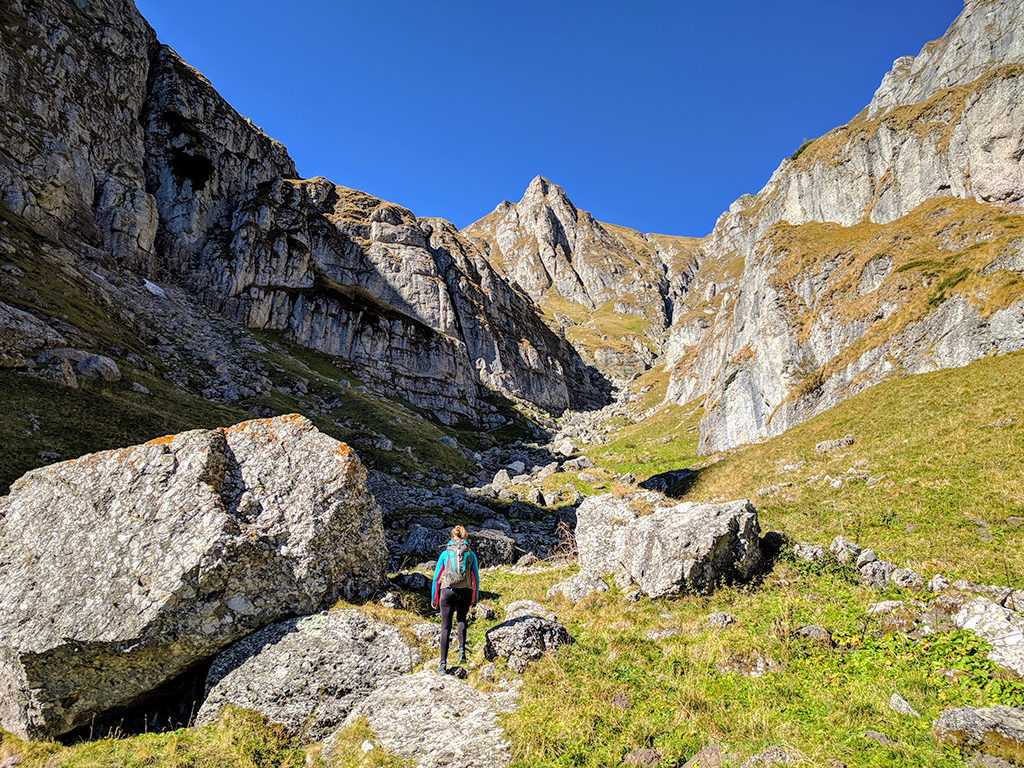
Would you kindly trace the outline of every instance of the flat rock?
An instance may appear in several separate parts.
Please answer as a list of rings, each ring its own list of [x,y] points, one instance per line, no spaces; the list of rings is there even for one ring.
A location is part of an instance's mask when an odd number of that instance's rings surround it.
[[[288,617],[312,613],[342,597],[368,597],[385,582],[386,553],[380,509],[365,487],[365,469],[350,448],[317,431],[309,421],[295,415],[244,423],[225,429],[190,431],[129,448],[98,453],[31,471],[14,483],[8,496],[0,498],[0,584],[0,726],[24,738],[48,738],[90,721],[93,716],[125,706],[246,634]]]
[[[557,617],[552,611],[536,601],[528,600],[520,600],[507,604],[505,611],[505,617],[506,621],[525,616],[535,616],[548,619],[554,621]]]
[[[223,705],[230,704],[260,712],[273,722],[285,725],[289,732],[315,741],[323,739],[333,731],[357,703],[386,681],[398,675],[411,672],[419,655],[404,642],[396,628],[367,618],[355,610],[338,610],[284,621],[258,631],[237,642],[216,657],[206,678],[206,697],[197,716],[197,724],[213,723]]]
[[[992,645],[992,650],[986,655],[992,662],[1017,674],[1024,678],[1024,616],[985,598],[978,598],[963,605],[954,618],[953,622],[957,628],[971,630]]]
[[[938,743],[953,746],[965,752],[979,751],[985,754],[1006,760],[1013,764],[1024,764],[1024,713],[1019,709],[1000,705],[990,707],[978,708],[968,706],[945,710],[933,723],[933,733]]]
[[[495,699],[450,676],[438,676],[430,670],[396,677],[373,692],[352,710],[344,725],[349,725],[357,718],[364,717],[383,748],[405,759],[413,761],[417,768],[503,768],[511,762],[510,749],[498,722],[498,709]],[[328,738],[323,751],[329,760],[332,754],[333,740]]]
[[[606,592],[609,588],[605,581],[598,577],[584,572],[579,572],[568,579],[553,586],[545,593],[548,599],[560,594],[574,604],[578,603],[588,595],[597,592]]]

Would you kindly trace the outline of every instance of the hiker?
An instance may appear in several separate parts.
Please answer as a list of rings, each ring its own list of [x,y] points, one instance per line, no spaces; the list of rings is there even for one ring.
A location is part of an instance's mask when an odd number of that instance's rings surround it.
[[[436,670],[436,674],[447,674],[446,667],[452,626],[453,612],[456,616],[459,647],[458,664],[466,664],[466,621],[468,610],[478,601],[479,570],[476,555],[468,548],[466,528],[457,524],[451,531],[451,539],[436,563],[431,593],[433,609],[440,608],[441,616],[440,662]]]

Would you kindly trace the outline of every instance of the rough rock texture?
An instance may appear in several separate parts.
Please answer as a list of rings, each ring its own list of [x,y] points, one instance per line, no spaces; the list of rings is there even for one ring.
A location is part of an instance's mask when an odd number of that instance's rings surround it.
[[[589,338],[570,316],[562,311],[564,305],[554,305],[556,319],[587,360],[616,379],[626,379],[650,366],[662,343],[662,335],[671,323],[673,300],[685,291],[696,265],[696,248],[692,239],[659,235],[646,235],[621,227],[599,223],[589,213],[576,209],[562,188],[539,176],[533,179],[519,203],[503,201],[492,213],[466,228],[463,233],[481,243],[486,256],[505,277],[541,303],[559,299],[581,310],[584,316],[597,310],[622,318],[639,317],[645,329],[641,333],[625,332],[617,338]]]
[[[522,661],[529,661],[538,659],[546,653],[553,652],[561,645],[572,643],[573,640],[564,626],[558,622],[536,616],[522,616],[507,621],[487,631],[483,656],[488,660],[499,658],[518,659]]]
[[[601,578],[585,572],[579,572],[568,579],[553,586],[547,591],[546,597],[550,599],[559,593],[574,604],[579,602],[588,595],[594,592],[603,592],[608,590],[608,586]]]
[[[314,741],[323,739],[336,728],[359,701],[391,678],[411,672],[419,655],[404,642],[396,628],[367,618],[354,610],[325,612],[302,618],[290,619],[263,629],[238,641],[216,657],[206,679],[206,697],[197,716],[198,725],[214,721],[221,707],[228,703],[260,712],[273,722],[285,725],[292,734],[300,734]]]
[[[958,628],[971,630],[992,645],[992,649],[987,655],[991,661],[1024,677],[1024,616],[985,598],[977,598],[963,605],[954,618],[954,623]]]
[[[596,575],[622,572],[652,598],[683,592],[707,593],[718,583],[734,579],[749,579],[763,567],[765,559],[761,550],[757,513],[749,501],[743,500],[719,504],[699,504],[685,502],[675,506],[658,508],[646,515],[639,515],[627,502],[607,494],[588,498],[578,509],[576,536],[581,571]]]
[[[442,421],[480,421],[480,396],[489,389],[555,413],[600,402],[604,394],[574,349],[544,323],[536,307],[492,269],[480,249],[443,220],[418,220],[407,210],[318,178],[300,181],[285,148],[235,111],[203,77],[158,40],[131,2],[97,0],[89,3],[8,3],[0,19],[0,142],[0,201],[41,233],[67,248],[72,260],[117,280],[129,276],[160,297],[159,279],[179,282],[206,304],[249,326],[280,331],[296,342],[342,358],[357,374],[436,414]],[[16,347],[29,335],[44,338],[21,317]],[[10,366],[10,341],[0,334],[0,362]]]
[[[498,711],[493,698],[450,676],[437,676],[431,670],[397,677],[376,690],[354,709],[347,722],[363,716],[381,745],[389,751],[414,762],[418,768],[502,768],[511,762],[509,746],[498,723]],[[325,751],[328,757],[331,753],[331,741],[327,740]]]
[[[1024,765],[1024,712],[1018,709],[1000,705],[991,707],[977,708],[969,706],[946,710],[933,723],[933,733],[938,743],[954,746],[966,752],[977,751],[1007,760],[1016,765]]]
[[[123,706],[246,634],[286,617],[314,612],[341,596],[367,596],[384,581],[385,548],[379,508],[364,487],[365,469],[348,447],[320,433],[304,417],[289,416],[207,431],[191,431],[127,449],[103,452],[32,471],[21,478],[0,501],[0,538],[4,553],[0,571],[0,721],[3,728],[26,738],[57,735],[89,720],[92,715]]]
[[[704,257],[685,297],[676,306],[666,360],[674,366],[667,400],[686,401],[706,395],[707,411],[701,425],[700,452],[708,453],[777,434],[889,376],[962,366],[982,357],[1024,349],[1024,290],[1003,288],[1016,278],[1020,235],[994,225],[998,216],[1019,216],[1024,199],[1024,166],[1019,149],[1024,138],[1024,85],[1019,3],[971,0],[941,40],[929,44],[915,62],[899,62],[867,111],[784,161],[758,194],[741,196],[721,218],[702,246]],[[921,272],[921,260],[939,252],[944,265],[933,278]]]

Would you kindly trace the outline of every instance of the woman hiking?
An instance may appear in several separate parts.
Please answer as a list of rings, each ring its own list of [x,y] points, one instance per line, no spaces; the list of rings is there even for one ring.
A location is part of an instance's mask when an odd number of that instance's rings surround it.
[[[436,564],[432,587],[432,608],[440,608],[441,617],[440,660],[435,672],[439,674],[447,674],[447,659],[454,612],[457,621],[457,634],[459,645],[458,664],[466,664],[466,621],[468,610],[478,601],[479,570],[476,555],[468,548],[466,528],[457,524],[451,531],[451,539]]]

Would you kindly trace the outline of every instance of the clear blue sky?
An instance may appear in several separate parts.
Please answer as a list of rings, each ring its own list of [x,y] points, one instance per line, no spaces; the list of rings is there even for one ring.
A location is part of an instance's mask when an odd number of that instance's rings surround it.
[[[760,189],[783,157],[792,153],[805,138],[813,138],[850,119],[866,104],[896,56],[916,55],[927,41],[940,37],[962,8],[962,0],[812,0],[650,1],[484,0],[308,0],[294,3],[241,0],[135,0],[161,40],[201,71],[237,110],[287,146],[302,177],[319,175],[405,206],[420,216],[440,216],[462,227],[490,212],[503,199],[517,200],[537,173],[562,186],[576,205],[601,220],[645,231],[698,236],[709,233],[718,215],[739,195]]]

